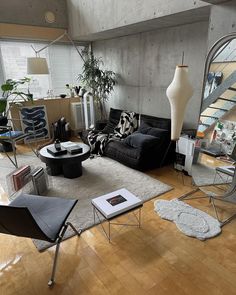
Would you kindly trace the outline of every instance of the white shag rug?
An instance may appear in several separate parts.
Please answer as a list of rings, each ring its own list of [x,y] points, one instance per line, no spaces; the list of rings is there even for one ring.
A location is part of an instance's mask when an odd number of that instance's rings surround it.
[[[176,224],[177,228],[186,235],[191,237],[195,237],[200,240],[204,240],[215,236],[221,233],[221,229],[220,224],[217,220],[206,213],[187,204],[177,199],[169,200],[158,200],[154,202],[154,209],[161,218],[166,219],[172,221]]]
[[[123,165],[118,162],[106,157],[97,157],[93,159],[88,159],[82,163],[83,167],[83,176],[73,179],[68,179],[61,176],[49,176],[50,188],[46,196],[55,196],[65,198],[74,198],[79,200],[77,204],[71,213],[68,220],[75,225],[77,229],[81,228],[84,230],[89,228],[94,225],[92,205],[90,201],[94,198],[113,191],[123,188],[125,188],[134,194],[144,202],[162,194],[172,189],[169,185],[163,183],[158,180],[143,173],[130,168]],[[5,181],[6,175],[14,170],[13,166],[7,158],[2,158],[0,161],[0,180],[3,187],[6,188],[6,183]],[[18,155],[18,159],[19,165],[29,164],[35,166],[33,167],[40,166],[45,167],[45,164],[41,162],[42,161],[31,153],[30,154]],[[40,251],[51,246],[49,243],[39,240],[33,242]],[[66,233],[65,239],[75,234],[72,230],[68,229]]]

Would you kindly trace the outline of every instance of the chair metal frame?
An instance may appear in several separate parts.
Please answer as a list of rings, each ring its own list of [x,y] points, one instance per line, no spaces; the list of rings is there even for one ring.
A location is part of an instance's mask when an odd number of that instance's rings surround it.
[[[15,146],[16,142],[27,138],[29,136],[35,135],[35,133],[34,122],[31,120],[28,121],[31,122],[33,126],[33,132],[31,133],[23,133],[23,134],[16,137],[13,137],[12,134],[14,127],[13,121],[22,121],[19,119],[11,119],[13,118],[7,120],[12,122],[12,124],[10,125],[4,126],[0,126],[0,129],[5,130],[5,132],[9,132],[9,137],[7,137],[1,138],[1,133],[0,136],[0,144],[3,143],[10,143],[12,147],[13,157],[13,159],[9,154],[9,152],[5,151],[3,146],[3,151],[11,162],[17,169],[18,167],[18,165],[16,152],[16,148]],[[29,145],[31,149],[35,154],[37,157],[37,154],[30,143],[29,141]],[[20,131],[24,132],[21,130],[20,130]]]
[[[232,204],[236,205],[236,171],[235,169],[233,176],[232,181],[228,190],[222,195],[209,195],[209,200],[211,203],[213,207],[217,220],[220,222],[221,226],[223,226],[228,223],[236,217],[236,213],[230,216],[230,217],[223,220],[220,219],[219,216],[216,204],[215,205],[215,200],[216,200]]]
[[[69,225],[71,227],[76,234],[76,235],[80,236],[81,232],[82,234],[82,230],[81,228],[78,232],[77,230],[70,222],[66,222],[61,231],[56,241],[56,249],[55,251],[53,264],[51,276],[49,281],[48,282],[48,286],[51,287],[54,285],[55,281],[55,276],[57,264],[58,259],[58,255],[61,241],[62,241],[65,233]]]
[[[68,210],[68,211],[61,221],[61,225],[58,233],[54,237],[50,237],[44,229],[42,229],[35,218],[33,214],[27,206],[27,202],[24,206],[18,205],[14,205],[14,199],[13,204],[11,203],[8,205],[0,205],[1,216],[2,222],[0,219],[0,233],[29,238],[37,239],[53,243],[56,245],[51,275],[48,284],[49,288],[53,286],[55,282],[55,276],[57,265],[59,251],[60,245],[62,241],[68,227],[71,227],[77,236],[80,236],[82,229],[77,230],[70,222],[66,221],[69,215],[78,201],[79,200],[73,200],[74,202]],[[21,223],[14,226],[14,222],[11,215],[14,213],[21,219]],[[29,200],[33,198],[47,198],[42,196],[32,195],[26,195],[25,198]],[[21,196],[16,197],[21,199]],[[35,209],[38,207],[36,205]],[[42,205],[42,199],[41,202]]]
[[[215,203],[216,200],[219,201],[228,203],[236,205],[236,168],[233,175],[232,181],[229,185],[228,189],[224,194],[220,195],[215,195],[215,194],[210,192],[210,191],[207,192],[201,189],[205,187],[206,186],[200,187],[198,186],[191,191],[183,195],[178,198],[180,200],[190,200],[203,198],[207,198],[212,205],[216,219],[219,221],[221,227],[228,223],[235,218],[236,218],[236,213],[227,218],[223,220],[220,219],[217,207]],[[199,191],[202,191],[207,195],[203,196],[195,196],[197,197],[191,196],[195,193]],[[218,188],[218,185],[212,184],[212,186],[217,186]]]

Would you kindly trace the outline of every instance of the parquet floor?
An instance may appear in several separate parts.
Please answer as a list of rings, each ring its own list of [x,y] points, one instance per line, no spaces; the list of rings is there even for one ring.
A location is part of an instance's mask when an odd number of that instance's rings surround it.
[[[224,227],[221,234],[217,237],[204,242],[196,239],[187,237],[180,232],[173,223],[160,219],[153,210],[154,199],[144,204],[142,215],[142,229],[134,227],[112,228],[113,239],[110,245],[98,226],[86,231],[79,237],[74,237],[63,242],[61,246],[56,277],[56,284],[52,290],[48,289],[47,282],[50,275],[55,247],[51,248],[42,253],[38,252],[30,239],[0,235],[0,295],[21,294],[27,295],[36,294],[91,294],[95,295],[126,294],[144,295],[181,294],[236,294],[236,220]],[[181,175],[177,173],[169,166],[161,169],[153,170],[150,175],[174,187],[174,189],[158,198],[171,199],[177,197],[191,190],[190,177],[185,177],[185,187],[183,184]],[[188,201],[190,204],[212,214],[213,210],[206,199]],[[0,189],[1,197],[5,196],[4,192]]]

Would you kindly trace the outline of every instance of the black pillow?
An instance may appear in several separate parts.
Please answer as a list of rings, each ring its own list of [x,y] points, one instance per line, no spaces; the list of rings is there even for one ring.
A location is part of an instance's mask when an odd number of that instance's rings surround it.
[[[163,129],[155,127],[151,127],[151,126],[144,122],[142,122],[138,130],[138,132],[139,132],[143,134],[151,135],[159,138],[167,137],[171,136],[169,134],[169,131],[167,129]]]
[[[137,132],[135,132],[124,139],[123,142],[128,145],[134,148],[141,149],[148,149],[156,145],[159,145],[160,141],[159,138],[156,137],[151,135],[144,134]]]
[[[117,125],[120,119],[120,116],[122,112],[122,110],[110,108],[110,110],[108,122],[107,124],[102,131],[104,133],[113,133],[114,131],[114,129]]]

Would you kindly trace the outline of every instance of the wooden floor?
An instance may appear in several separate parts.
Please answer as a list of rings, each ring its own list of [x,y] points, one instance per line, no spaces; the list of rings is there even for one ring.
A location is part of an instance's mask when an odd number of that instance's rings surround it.
[[[134,227],[112,228],[113,239],[110,245],[98,226],[86,231],[79,237],[74,237],[62,243],[56,276],[56,283],[52,291],[46,286],[50,275],[55,247],[51,248],[42,253],[38,252],[30,239],[0,235],[0,295],[17,294],[71,294],[100,294],[104,295],[109,294],[145,294],[150,295],[155,294],[236,294],[236,220],[224,227],[221,234],[217,237],[204,242],[193,238],[187,237],[180,232],[173,223],[160,219],[154,211],[154,199],[144,204],[142,216],[142,228],[140,229]],[[182,176],[174,171],[171,167],[151,171],[150,175],[174,187],[174,189],[158,198],[173,199],[191,190],[191,177],[185,177],[183,182]],[[207,212],[213,214],[211,207],[206,199],[188,201],[190,204]],[[1,197],[6,196],[0,187]]]

